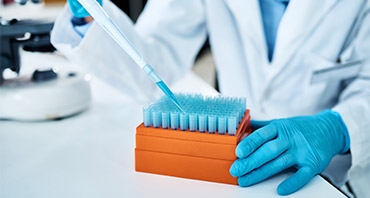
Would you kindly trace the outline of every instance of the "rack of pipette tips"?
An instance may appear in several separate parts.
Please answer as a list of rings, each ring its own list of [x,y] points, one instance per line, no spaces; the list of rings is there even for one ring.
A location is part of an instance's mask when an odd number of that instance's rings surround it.
[[[243,138],[251,133],[250,120],[250,112],[246,107],[246,99],[237,97],[213,96],[205,96],[198,94],[175,94],[183,108],[184,112],[180,111],[167,97],[161,97],[143,108],[143,121],[136,129],[135,167],[136,171],[192,179],[229,184],[237,184],[237,178],[231,176],[228,169],[237,158],[235,154],[235,149],[238,143]]]

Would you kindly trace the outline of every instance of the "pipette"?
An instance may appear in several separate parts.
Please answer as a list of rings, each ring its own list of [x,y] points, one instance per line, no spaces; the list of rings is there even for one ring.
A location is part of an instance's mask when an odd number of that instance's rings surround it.
[[[147,63],[133,45],[110,17],[96,0],[78,0],[81,5],[85,8],[94,19],[120,46],[136,63],[156,84],[171,101],[183,112],[184,111],[181,105],[173,93],[169,88],[154,70],[151,65]]]

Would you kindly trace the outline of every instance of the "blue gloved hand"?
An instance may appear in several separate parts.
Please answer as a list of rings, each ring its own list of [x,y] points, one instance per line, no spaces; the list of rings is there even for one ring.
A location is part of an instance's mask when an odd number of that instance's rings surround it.
[[[330,110],[326,110],[318,114],[311,116],[305,116],[280,119],[269,121],[252,121],[252,128],[259,128],[242,140],[236,148],[236,154],[238,158],[229,169],[232,176],[238,177],[238,182],[240,186],[249,186],[259,182],[290,167],[295,167],[298,171],[278,185],[277,192],[281,195],[285,195],[290,194],[300,189],[312,179],[316,175],[322,172],[329,164],[332,158],[337,154],[346,152],[349,148],[349,137],[347,129],[339,114]]]
[[[87,12],[87,10],[77,1],[79,0],[67,0],[68,4],[73,15],[74,16],[78,18],[83,18],[91,15]],[[102,5],[102,1],[104,0],[96,0],[98,1],[100,5]]]

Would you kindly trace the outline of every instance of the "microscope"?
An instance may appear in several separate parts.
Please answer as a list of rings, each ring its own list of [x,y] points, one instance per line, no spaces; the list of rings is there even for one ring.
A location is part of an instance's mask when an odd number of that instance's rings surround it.
[[[48,68],[36,69],[29,74],[20,74],[22,64],[20,52],[54,53],[55,49],[50,42],[50,35],[53,25],[53,21],[38,19],[22,19],[24,20],[10,19],[6,20],[1,18],[0,28],[1,46],[0,51],[1,55],[0,60],[0,120],[36,121],[61,119],[75,115],[87,109],[91,100],[91,94],[89,80],[88,76],[74,71],[65,72],[56,70],[55,68]],[[26,4],[27,0],[15,0],[15,3],[22,5]],[[6,71],[17,74],[18,75],[9,77],[5,75]],[[32,0],[32,3],[40,3],[40,0]]]

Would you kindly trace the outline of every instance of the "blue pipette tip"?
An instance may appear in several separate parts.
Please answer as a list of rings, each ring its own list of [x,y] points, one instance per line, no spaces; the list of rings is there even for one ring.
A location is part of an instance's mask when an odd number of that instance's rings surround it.
[[[170,100],[184,113],[185,113],[185,112],[182,107],[182,106],[179,102],[176,97],[168,87],[163,81],[160,81],[156,83],[157,85]]]

